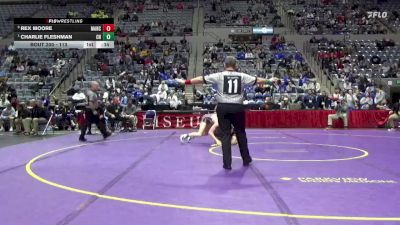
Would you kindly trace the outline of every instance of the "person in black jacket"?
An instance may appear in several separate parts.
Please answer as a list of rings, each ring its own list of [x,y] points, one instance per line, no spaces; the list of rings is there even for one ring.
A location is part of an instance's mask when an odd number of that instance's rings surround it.
[[[331,101],[329,97],[326,93],[325,91],[322,91],[321,95],[317,96],[317,109],[330,109],[331,107]]]
[[[65,106],[63,102],[60,102],[55,108],[54,113],[56,124],[59,130],[67,130],[69,125],[71,124],[70,118],[68,116],[69,111],[67,107]]]
[[[32,118],[33,118],[32,125],[33,128],[31,134],[33,135],[37,135],[38,131],[39,123],[42,124],[43,124],[47,123],[49,116],[49,111],[43,106],[43,102],[42,100],[38,100],[36,103],[36,106],[33,111]]]
[[[307,94],[305,96],[304,94],[303,101],[303,107],[306,109],[315,109],[316,103],[316,97],[313,91],[312,90],[308,90]]]
[[[17,109],[15,121],[16,130],[15,131],[16,134],[20,134],[22,131],[22,123],[24,119],[30,117],[31,113],[29,109],[28,110],[25,103],[20,103],[17,107]]]
[[[108,120],[110,123],[111,130],[114,132],[117,124],[118,123],[122,120],[121,115],[122,110],[118,101],[118,97],[114,98],[111,104],[106,107],[106,111],[105,114],[108,119]]]

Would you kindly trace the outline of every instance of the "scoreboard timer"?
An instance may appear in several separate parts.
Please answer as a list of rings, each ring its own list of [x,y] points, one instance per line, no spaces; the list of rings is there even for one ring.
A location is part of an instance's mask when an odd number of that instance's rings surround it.
[[[68,49],[70,48],[85,49],[91,48],[102,49],[114,48],[115,28],[113,18],[75,18],[71,19],[59,18],[14,18],[14,44],[16,48],[57,48]]]

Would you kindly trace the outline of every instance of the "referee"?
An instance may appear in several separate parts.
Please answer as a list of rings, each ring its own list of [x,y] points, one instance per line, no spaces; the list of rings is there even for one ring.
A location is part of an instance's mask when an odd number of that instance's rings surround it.
[[[245,108],[243,104],[244,96],[244,86],[249,86],[259,84],[270,84],[274,78],[270,79],[272,80],[260,78],[236,71],[236,60],[234,57],[228,56],[224,63],[224,71],[219,73],[214,73],[207,76],[201,76],[188,80],[177,80],[182,84],[188,85],[203,84],[213,84],[217,90],[216,99],[218,103],[216,111],[217,111],[218,122],[222,133],[223,169],[231,170],[232,157],[231,148],[231,129],[233,125],[237,138],[244,167],[247,166],[253,161],[249,153],[245,128]]]
[[[88,104],[85,110],[85,121],[83,125],[81,127],[81,133],[79,138],[79,142],[80,141],[84,142],[87,141],[85,137],[86,131],[92,123],[95,123],[99,129],[105,139],[111,135],[111,133],[107,131],[105,124],[105,121],[104,116],[101,111],[102,111],[100,106],[99,105],[99,100],[97,92],[100,90],[100,86],[98,82],[94,81],[90,83],[90,88],[87,92],[86,95],[88,103]]]

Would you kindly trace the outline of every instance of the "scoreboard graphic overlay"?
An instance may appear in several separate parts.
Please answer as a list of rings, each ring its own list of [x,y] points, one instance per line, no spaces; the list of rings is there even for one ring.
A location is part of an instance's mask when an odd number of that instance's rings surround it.
[[[16,48],[56,48],[67,49],[71,48],[80,49],[89,49],[87,48],[103,49],[114,48],[114,34],[115,28],[113,18],[75,18],[71,19],[59,18],[14,18],[14,43]]]

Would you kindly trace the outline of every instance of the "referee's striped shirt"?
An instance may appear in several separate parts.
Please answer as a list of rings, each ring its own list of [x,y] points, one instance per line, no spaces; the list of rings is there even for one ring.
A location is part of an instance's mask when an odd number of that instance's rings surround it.
[[[244,73],[232,71],[222,71],[224,72],[214,73],[207,76],[203,76],[204,82],[206,84],[212,84],[216,86],[217,96],[216,94],[216,99],[218,103],[243,104],[244,98],[244,87],[247,86],[255,85],[257,81],[257,77],[249,75]]]

